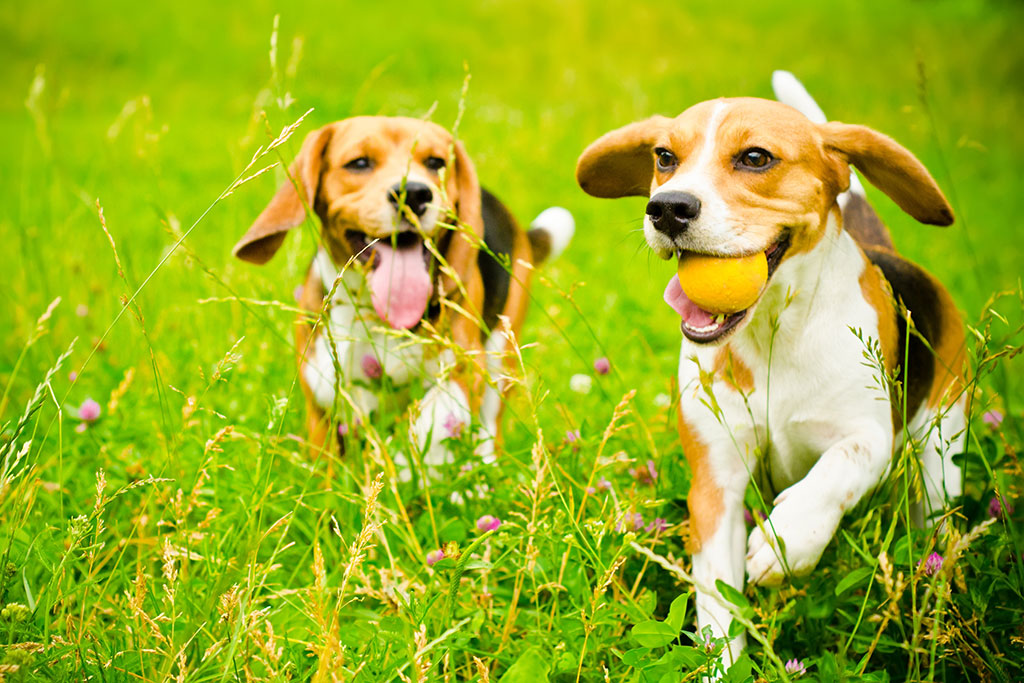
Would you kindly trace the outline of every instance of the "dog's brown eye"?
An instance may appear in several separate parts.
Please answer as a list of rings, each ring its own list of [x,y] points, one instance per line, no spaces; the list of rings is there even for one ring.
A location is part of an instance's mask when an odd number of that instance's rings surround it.
[[[352,160],[348,162],[344,165],[344,168],[350,171],[363,171],[368,170],[372,167],[372,163],[368,157],[363,156]]]
[[[655,150],[657,168],[661,171],[667,171],[675,167],[678,163],[677,157],[670,151],[664,148],[656,148]]]
[[[446,161],[443,157],[431,156],[426,159],[424,163],[427,168],[433,171],[438,171],[446,166]]]
[[[738,155],[735,163],[738,168],[757,170],[763,170],[771,166],[776,159],[771,153],[764,149],[755,147],[745,150]]]

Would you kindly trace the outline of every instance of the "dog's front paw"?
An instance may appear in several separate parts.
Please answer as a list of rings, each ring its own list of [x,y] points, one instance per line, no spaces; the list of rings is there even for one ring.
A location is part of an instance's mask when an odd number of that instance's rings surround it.
[[[456,382],[450,381],[432,387],[421,401],[418,413],[412,425],[412,440],[421,452],[424,465],[428,467],[436,467],[451,461],[451,454],[443,440],[450,438],[458,438],[464,429],[470,426],[471,418],[465,393]]]
[[[786,575],[804,575],[814,568],[837,528],[841,514],[834,506],[821,506],[819,498],[807,491],[800,491],[797,483],[782,493],[776,501],[776,507],[761,527],[754,528],[749,536],[746,567],[749,580],[758,584],[772,586],[780,584]]]

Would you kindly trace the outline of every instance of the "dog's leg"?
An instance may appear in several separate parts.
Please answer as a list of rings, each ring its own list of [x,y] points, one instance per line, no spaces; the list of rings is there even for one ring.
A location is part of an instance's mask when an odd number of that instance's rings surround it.
[[[472,414],[467,390],[459,380],[449,379],[432,386],[424,396],[412,424],[410,437],[413,445],[421,455],[425,476],[432,478],[436,475],[436,468],[451,461],[451,453],[444,441],[449,438],[458,438],[462,431],[470,427]]]
[[[513,378],[520,374],[519,357],[511,345],[518,343],[519,332],[526,316],[529,284],[533,271],[531,241],[521,232],[517,231],[512,256],[512,266],[508,292],[502,314],[484,344],[486,355],[487,384],[484,388],[479,412],[480,420],[480,442],[475,452],[486,462],[492,462],[501,446],[501,422],[505,407],[505,399],[514,384]],[[537,226],[535,234],[554,232],[553,228],[541,228]],[[569,215],[569,235],[573,224]],[[567,241],[563,229],[562,237]]]
[[[891,456],[893,440],[892,432],[879,424],[865,423],[860,429],[841,439],[826,450],[805,477],[783,491],[774,501],[774,509],[763,524],[751,532],[748,543],[747,570],[750,580],[763,585],[778,585],[787,574],[802,575],[813,569],[835,532],[844,513],[858,502],[866,492],[878,482]]]
[[[479,413],[478,444],[475,451],[482,459],[485,464],[493,463],[499,438],[499,422],[503,406],[503,398],[507,383],[501,377],[503,364],[503,354],[509,342],[504,332],[498,329],[491,333],[485,344],[487,376],[487,384],[484,388]]]
[[[727,637],[732,620],[729,604],[721,596],[714,585],[720,580],[742,592],[744,581],[744,555],[746,536],[743,515],[743,497],[749,478],[749,464],[737,455],[733,440],[726,433],[711,446],[706,444],[680,411],[678,426],[684,452],[692,473],[692,481],[688,501],[690,513],[691,549],[693,556],[692,572],[695,581],[698,628],[710,627],[712,637]],[[729,641],[727,651],[723,653],[723,662],[728,668],[745,648],[745,633]]]
[[[925,410],[912,427],[912,433],[924,435],[924,442],[920,456],[922,480],[924,491],[923,499],[914,503],[911,509],[911,515],[914,523],[921,528],[948,508],[950,502],[962,494],[962,474],[952,457],[964,451],[966,432],[965,400],[962,398],[954,404],[937,412],[933,410]]]

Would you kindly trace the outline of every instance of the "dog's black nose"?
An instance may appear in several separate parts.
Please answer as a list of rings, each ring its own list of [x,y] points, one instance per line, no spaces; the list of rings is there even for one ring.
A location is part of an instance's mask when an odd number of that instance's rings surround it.
[[[698,217],[701,206],[700,200],[692,194],[684,192],[675,191],[656,194],[647,204],[646,213],[650,218],[653,225],[657,230],[664,233],[670,237],[675,237],[686,230],[690,221]]]
[[[421,182],[407,182],[404,187],[405,199],[405,204],[417,217],[421,217],[426,212],[428,204],[432,201],[433,195],[429,186]],[[400,183],[393,186],[389,189],[388,196],[389,200],[394,207],[398,210],[403,189]]]

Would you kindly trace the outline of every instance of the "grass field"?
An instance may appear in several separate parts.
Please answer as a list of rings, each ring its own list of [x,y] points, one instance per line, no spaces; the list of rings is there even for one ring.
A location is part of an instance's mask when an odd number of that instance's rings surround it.
[[[690,586],[665,566],[687,568],[685,496],[689,486],[670,403],[679,343],[678,322],[660,298],[673,267],[650,256],[638,231],[644,201],[590,199],[574,185],[574,160],[594,137],[628,122],[721,95],[769,95],[772,69],[796,72],[832,118],[875,126],[914,150],[948,194],[959,221],[945,230],[917,225],[876,190],[868,191],[903,252],[946,282],[971,328],[972,412],[967,491],[944,535],[912,530],[898,506],[901,470],[847,519],[814,573],[778,589],[747,588],[750,655],[728,680],[1015,681],[1024,667],[1024,503],[1021,498],[1022,339],[1020,154],[1024,154],[1024,51],[1017,42],[1024,11],[1014,2],[667,3],[636,0],[617,9],[579,0],[439,3],[403,7],[385,3],[140,3],[5,2],[0,13],[0,234],[6,265],[0,296],[0,680],[340,680],[693,681],[715,655],[685,632],[694,630]],[[306,131],[351,114],[426,115],[449,128],[456,120],[466,74],[471,76],[459,131],[482,177],[524,223],[552,203],[573,211],[578,232],[567,253],[544,269],[523,334],[521,385],[506,416],[505,451],[494,468],[472,467],[472,443],[452,444],[460,458],[444,481],[425,489],[382,476],[404,416],[382,414],[353,438],[353,453],[330,467],[303,454],[303,407],[292,347],[293,291],[316,247],[311,232],[293,236],[271,264],[260,269],[231,259],[230,250],[284,177],[278,168],[221,197],[260,147],[312,108],[297,134],[251,169],[293,157]],[[503,520],[499,530],[481,535],[475,524],[485,514]],[[78,420],[87,398],[98,402],[98,420]],[[573,375],[590,376],[589,394],[572,390]],[[426,555],[444,546],[448,558],[428,567]],[[636,532],[620,531],[638,513],[645,522]],[[918,563],[934,552],[946,558],[940,567]],[[601,356],[611,360],[607,376],[592,367]],[[452,493],[487,492],[454,504]],[[610,486],[583,496],[600,477]],[[1008,513],[992,515],[996,496]]]

